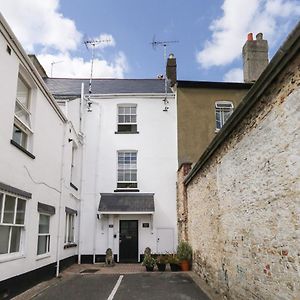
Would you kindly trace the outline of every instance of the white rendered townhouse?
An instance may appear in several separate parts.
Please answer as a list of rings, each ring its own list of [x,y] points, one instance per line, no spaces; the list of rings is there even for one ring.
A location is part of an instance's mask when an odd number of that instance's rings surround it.
[[[75,164],[76,156],[76,151],[80,152],[80,139],[75,128],[67,119],[48,90],[43,80],[0,13],[0,71],[1,93],[0,128],[0,147],[1,151],[0,162],[0,298],[10,297],[39,280],[54,275],[59,271],[59,265],[63,266],[76,260],[78,250],[79,198],[80,172],[80,159]]]
[[[80,261],[90,263],[103,261],[107,248],[111,248],[118,262],[136,262],[140,261],[146,247],[150,247],[153,253],[161,253],[172,252],[176,249],[177,238],[176,219],[176,187],[177,153],[176,100],[172,93],[165,94],[164,80],[155,79],[151,80],[111,79],[94,79],[92,83],[92,94],[89,102],[88,99],[88,80],[48,78],[44,80],[52,93],[60,104],[62,103],[67,110],[71,121],[74,113],[81,111],[84,142],[82,185],[82,198],[80,237]],[[84,85],[84,91],[80,100],[82,81]],[[169,103],[164,102],[166,96]],[[88,109],[87,102],[91,103]]]

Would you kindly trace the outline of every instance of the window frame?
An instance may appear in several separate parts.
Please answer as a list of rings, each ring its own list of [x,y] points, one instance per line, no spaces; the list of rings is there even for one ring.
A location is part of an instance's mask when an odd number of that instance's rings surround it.
[[[26,69],[20,64],[19,67],[19,72],[18,72],[16,89],[14,111],[14,117],[11,143],[24,152],[28,151],[29,154],[32,150],[32,139],[34,132],[33,127],[34,121],[33,114],[34,100],[36,96],[37,87],[33,80]],[[25,106],[18,98],[18,93],[19,79],[28,90],[27,97],[27,105]],[[24,122],[17,114],[17,106],[21,112],[23,111],[28,118],[28,122]],[[21,138],[19,138],[15,135],[18,129],[21,136]]]
[[[76,214],[74,213],[70,213],[66,212],[65,217],[65,228],[64,241],[64,245],[76,244],[75,243],[75,218]],[[73,237],[71,241],[69,238],[70,238],[70,220],[72,220],[72,232],[71,236]]]
[[[0,260],[11,257],[23,255],[24,234],[26,218],[26,207],[27,203],[26,199],[15,194],[0,190],[0,195],[2,195],[1,201],[0,212],[0,226],[9,228],[8,238],[7,253],[0,253]],[[15,198],[14,199],[13,219],[12,222],[4,222],[5,209],[7,198],[7,196]],[[20,231],[18,235],[18,241],[17,246],[18,250],[12,252],[11,245],[12,247],[13,232],[13,228],[20,228]],[[24,201],[23,221],[22,223],[17,223],[18,205],[20,201]]]
[[[234,105],[232,101],[228,100],[219,100],[215,102],[215,131],[217,132],[221,129],[232,114],[234,110]],[[230,113],[228,117],[225,117],[228,112],[224,111],[227,109],[230,110]],[[220,119],[217,118],[218,114],[220,117]],[[218,122],[220,125],[220,127],[218,127]],[[229,104],[231,106],[229,107],[228,107]],[[225,105],[227,105],[227,106],[226,108]]]
[[[137,128],[137,117],[138,119],[137,110],[137,104],[133,103],[121,103],[117,105],[117,129],[116,133],[123,133],[127,134],[134,133],[138,133]],[[127,107],[128,108],[130,109],[130,113],[129,114],[125,112],[124,113],[120,113],[119,109],[123,107],[125,111]],[[119,130],[123,127],[126,128],[126,126],[130,126],[131,127],[130,130]],[[124,116],[124,122],[120,122],[120,116]],[[135,108],[135,113],[131,113],[131,109],[134,108]],[[130,121],[126,121],[126,116],[129,117]],[[135,117],[135,122],[132,121],[132,117]]]
[[[137,177],[138,169],[137,157],[138,151],[136,150],[118,150],[117,153],[117,190],[137,190],[138,188],[138,175]],[[119,155],[122,153],[128,153],[132,154],[135,153],[136,157],[135,165],[135,169],[130,166],[131,164],[130,162],[129,167],[130,168],[120,168],[119,159]],[[119,172],[122,171],[124,172],[123,176],[125,176],[126,171],[130,173],[132,173],[129,171],[135,171],[136,180],[119,180]],[[121,186],[121,184],[123,184],[134,185],[131,187]],[[126,166],[126,164],[123,165]],[[124,158],[125,160],[125,155]]]
[[[72,146],[71,160],[70,177],[70,185],[76,190],[78,190],[77,185],[78,187],[79,175],[79,171],[80,173],[79,166],[79,152],[78,154],[79,149],[77,144],[73,141]]]
[[[38,232],[37,245],[37,252],[36,252],[38,257],[42,256],[49,255],[51,251],[50,247],[51,237],[50,226],[51,228],[51,215],[46,213],[43,213],[39,212]],[[49,217],[49,225],[48,232],[46,233],[40,233],[39,230],[41,215]],[[46,252],[40,253],[38,253],[39,247],[39,237],[43,237],[41,236],[46,236]]]

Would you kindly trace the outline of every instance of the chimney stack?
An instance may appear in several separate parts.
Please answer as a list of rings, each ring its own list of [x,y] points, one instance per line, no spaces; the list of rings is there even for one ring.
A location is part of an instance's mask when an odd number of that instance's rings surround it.
[[[255,82],[259,77],[265,68],[268,64],[269,60],[268,59],[268,41],[263,39],[263,34],[259,32],[256,36],[256,40],[253,40],[253,34],[249,33],[247,37],[247,41],[243,47],[243,62],[244,82],[248,83]]]
[[[167,60],[166,71],[166,78],[170,80],[171,86],[172,87],[176,84],[177,78],[177,68],[176,59],[174,55],[174,54],[171,53],[168,58]]]

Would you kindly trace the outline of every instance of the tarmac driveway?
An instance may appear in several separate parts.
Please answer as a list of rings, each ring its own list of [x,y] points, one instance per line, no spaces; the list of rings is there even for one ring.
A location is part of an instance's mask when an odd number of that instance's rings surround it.
[[[178,300],[210,300],[194,282],[188,274],[180,273],[141,273],[139,274],[127,274],[123,275],[113,274],[100,274],[76,275],[63,279],[55,285],[50,287],[34,298],[36,300],[46,300],[61,299],[80,300],[84,299],[93,300],[138,300],[163,300],[167,299]]]

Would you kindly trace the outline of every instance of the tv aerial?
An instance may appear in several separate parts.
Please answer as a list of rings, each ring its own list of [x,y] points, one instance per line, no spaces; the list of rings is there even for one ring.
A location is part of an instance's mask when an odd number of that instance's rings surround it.
[[[160,41],[156,40],[156,39],[154,34],[151,44],[154,50],[158,49],[156,48],[159,47],[163,47],[164,53],[163,51],[164,61],[165,66],[167,62],[167,48],[170,44],[179,43],[179,41],[177,40]],[[167,91],[168,85],[166,73],[166,69],[165,72],[165,96],[163,100],[164,104],[165,107],[164,107],[163,111],[167,112],[169,108],[168,103],[169,105],[169,102],[167,98]]]
[[[55,64],[61,63],[64,61],[52,61],[51,64],[51,74],[50,76],[52,79],[53,75],[53,68]]]
[[[88,51],[90,48],[92,52],[91,59],[91,66],[89,84],[89,92],[87,104],[87,108],[88,112],[92,112],[91,106],[92,104],[90,97],[92,93],[92,83],[93,73],[94,55],[95,49],[97,45],[104,43],[108,43],[112,41],[109,39],[92,39],[90,40],[85,40],[84,43]]]

